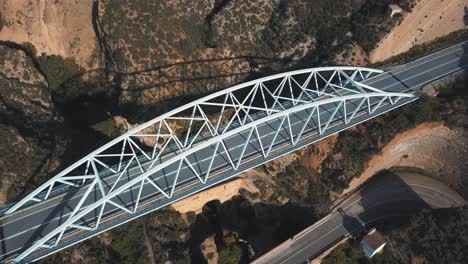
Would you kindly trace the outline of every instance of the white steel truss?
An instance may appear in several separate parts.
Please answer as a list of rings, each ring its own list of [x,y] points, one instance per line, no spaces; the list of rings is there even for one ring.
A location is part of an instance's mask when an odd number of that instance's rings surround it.
[[[228,170],[235,171],[254,158],[268,158],[276,149],[287,145],[294,146],[312,134],[319,135],[334,133],[332,128],[339,124],[347,125],[360,116],[371,114],[385,106],[394,104],[403,98],[415,97],[408,93],[386,92],[367,85],[361,82],[382,72],[378,70],[356,67],[325,67],[305,69],[278,74],[241,84],[215,93],[178,108],[143,124],[99,148],[53,177],[14,205],[5,214],[11,214],[34,203],[43,202],[72,191],[78,192],[79,197],[64,214],[65,220],[16,257],[15,261],[20,261],[35,251],[56,246],[77,232],[88,232],[110,223],[116,214],[134,214],[145,208],[148,201],[158,201],[170,199],[183,190],[197,186],[202,186],[215,177],[219,177]]]

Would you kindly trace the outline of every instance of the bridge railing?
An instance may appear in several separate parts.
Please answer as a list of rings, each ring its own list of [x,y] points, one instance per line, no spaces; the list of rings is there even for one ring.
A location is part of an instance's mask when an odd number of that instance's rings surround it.
[[[174,196],[182,182],[198,181],[204,185],[218,167],[229,166],[235,171],[241,166],[245,157],[253,153],[250,148],[260,151],[264,159],[269,156],[278,139],[288,139],[292,145],[297,144],[303,135],[314,129],[321,135],[338,119],[348,124],[364,107],[370,115],[386,103],[393,104],[402,98],[414,96],[406,93],[391,93],[379,90],[360,82],[382,71],[372,69],[351,67],[327,67],[302,70],[279,74],[235,86],[203,98],[169,112],[142,125],[117,138],[93,152],[48,181],[8,210],[9,215],[29,203],[44,201],[52,197],[54,186],[67,186],[79,189],[80,198],[71,211],[64,214],[67,220],[43,237],[17,257],[18,262],[37,249],[56,246],[72,230],[96,230],[107,215],[110,206],[117,210],[131,214],[137,213],[143,192],[148,192],[148,186],[152,187],[152,192],[168,199]],[[129,203],[123,203],[119,196],[136,188],[137,199]],[[197,155],[205,158],[203,169],[197,161]],[[172,178],[168,178],[163,170],[172,170]],[[97,210],[98,215],[89,216]],[[273,131],[268,130],[267,126],[273,127]],[[97,196],[89,195],[97,192]]]

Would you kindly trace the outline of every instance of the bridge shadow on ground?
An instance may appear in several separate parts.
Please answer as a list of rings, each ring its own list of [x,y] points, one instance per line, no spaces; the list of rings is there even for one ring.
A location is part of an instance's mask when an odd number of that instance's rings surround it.
[[[218,249],[225,248],[222,238],[226,231],[238,232],[240,238],[246,240],[256,253],[253,257],[245,260],[250,261],[264,254],[286,240],[292,238],[301,231],[319,220],[320,216],[316,212],[315,205],[307,206],[290,203],[281,206],[263,203],[252,203],[240,195],[226,202],[212,201],[205,205],[201,214],[197,215],[196,220],[191,227],[190,251],[193,263],[205,263],[205,259],[199,246],[209,237],[213,235]],[[378,174],[360,190],[338,206],[336,211],[345,231],[354,237],[358,237],[373,227],[374,223],[404,224],[408,222],[411,216],[423,209],[431,208],[431,204],[427,203],[427,198],[422,196],[430,196],[432,191],[427,192],[427,189],[416,189],[408,184],[407,180],[398,175],[386,171]],[[324,239],[324,247],[314,252],[310,252],[310,258],[316,257],[340,241],[345,234],[340,231]],[[331,230],[321,230],[321,234],[326,233]]]
[[[315,233],[320,234],[329,234],[325,237],[316,238],[322,240],[324,246],[308,253],[308,260],[314,259],[331,248],[344,238],[347,233],[354,238],[360,238],[376,225],[380,228],[391,229],[404,224],[408,224],[412,216],[424,209],[436,210],[446,210],[441,208],[453,208],[462,206],[467,203],[462,201],[462,199],[457,193],[438,181],[419,175],[398,175],[385,170],[372,177],[369,182],[365,183],[361,189],[339,204],[335,210],[340,220],[345,233],[341,233],[338,228],[333,225]]]
[[[282,242],[291,238],[296,234],[319,219],[315,213],[313,208],[289,203],[284,205],[275,205],[263,203],[253,203],[241,196],[237,196],[230,200],[222,203],[217,200],[211,201],[204,206],[201,214],[198,214],[195,221],[190,228],[191,236],[189,243],[189,247],[192,263],[207,263],[200,246],[209,237],[214,236],[214,240],[218,249],[227,248],[223,241],[223,236],[226,231],[236,232],[241,239],[248,241],[248,244],[240,244],[243,250],[243,259],[240,263],[247,263],[253,259],[249,258],[248,247],[249,245],[253,248],[256,257],[260,256]]]
[[[457,193],[444,184],[436,180],[418,174],[404,173],[400,173],[396,174],[389,171],[382,171],[373,177],[371,181],[364,186],[357,194],[361,197],[357,206],[351,206],[348,212],[351,216],[357,218],[360,222],[364,223],[364,230],[369,230],[375,222],[392,224],[407,223],[412,215],[424,209],[433,209],[459,207],[466,203],[462,197]],[[348,231],[353,234],[354,225],[349,225]]]
[[[361,197],[357,207],[359,211],[351,213],[365,224],[365,229],[370,229],[373,222],[384,219],[388,221],[408,220],[410,216],[423,209],[432,207],[421,197],[421,193],[418,193],[399,176],[388,171],[383,171],[374,176],[373,179],[360,190],[357,195]]]

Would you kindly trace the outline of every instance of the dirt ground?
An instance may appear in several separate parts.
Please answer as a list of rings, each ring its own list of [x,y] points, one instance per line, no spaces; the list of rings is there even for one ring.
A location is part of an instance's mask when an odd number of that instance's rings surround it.
[[[401,24],[393,28],[391,32],[380,41],[377,48],[370,53],[370,60],[372,63],[384,60],[408,50],[415,45],[428,42],[438,37],[444,36],[451,32],[468,27],[464,20],[464,17],[468,3],[466,0],[420,0],[411,13],[406,14]]]
[[[188,197],[184,199],[172,204],[173,208],[181,213],[186,213],[192,211],[196,213],[200,213],[204,205],[210,201],[214,200],[218,200],[222,203],[230,199],[234,196],[239,194],[240,189],[242,188],[252,193],[257,193],[258,191],[253,182],[253,177],[249,174],[255,173],[255,171],[243,173],[237,179],[231,180]]]
[[[382,150],[381,154],[374,156],[369,163],[367,168],[361,176],[352,180],[349,187],[342,193],[345,194],[356,188],[379,171],[393,167],[415,167],[429,172],[443,182],[456,189],[462,185],[461,179],[466,172],[468,157],[468,145],[467,138],[462,129],[452,130],[441,123],[424,123],[411,130],[402,133],[398,135]]]
[[[173,208],[181,213],[186,213],[192,211],[196,213],[200,213],[204,205],[210,201],[215,200],[219,200],[221,203],[231,199],[233,197],[240,194],[240,190],[243,189],[251,193],[263,193],[267,197],[273,196],[274,188],[268,188],[270,186],[276,185],[272,179],[277,174],[282,171],[296,159],[299,155],[292,153],[278,158],[267,163],[264,165],[269,168],[267,173],[261,169],[252,169],[240,174],[233,179],[188,197],[172,204]],[[259,180],[265,184],[260,192],[259,187],[255,184],[256,180]],[[281,204],[287,203],[288,199],[284,197],[279,197]],[[258,201],[256,197],[252,202]]]
[[[78,1],[70,0],[59,1],[51,0],[39,0],[35,1],[25,0],[0,0],[1,17],[4,22],[4,26],[0,32],[0,40],[12,41],[18,43],[32,43],[37,50],[38,55],[44,53],[49,55],[53,54],[65,57],[73,57],[79,64],[85,68],[91,68],[95,62],[93,58],[93,53],[96,47],[96,39],[92,24],[92,0],[82,0]]]

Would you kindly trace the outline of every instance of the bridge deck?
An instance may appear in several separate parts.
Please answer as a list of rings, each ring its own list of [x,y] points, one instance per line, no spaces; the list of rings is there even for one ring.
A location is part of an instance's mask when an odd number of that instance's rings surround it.
[[[37,252],[25,261],[31,261],[104,231],[118,224],[128,221],[227,179],[241,172],[316,141],[354,125],[401,106],[416,99],[412,98],[402,98],[398,103],[382,105],[376,112],[371,115],[365,113],[367,106],[363,105],[356,117],[350,124],[342,123],[343,113],[337,113],[325,134],[321,135],[317,133],[316,124],[311,123],[305,131],[303,136],[296,146],[291,146],[288,134],[288,129],[292,130],[293,134],[298,134],[309,114],[309,110],[303,110],[290,117],[291,124],[290,128],[283,125],[279,130],[278,139],[268,159],[262,157],[259,140],[255,137],[251,137],[250,144],[245,148],[246,157],[242,161],[240,169],[236,172],[232,170],[225,152],[220,147],[219,154],[213,161],[213,168],[209,181],[202,185],[193,172],[185,163],[182,164],[177,189],[172,198],[168,199],[159,193],[154,192],[155,188],[148,183],[143,186],[142,193],[143,199],[137,214],[130,215],[111,205],[106,206],[104,210],[103,221],[98,229],[94,231],[77,230],[66,234],[63,241],[58,247]],[[28,246],[32,244],[65,221],[86,190],[82,188],[53,198],[18,211],[10,215],[5,215],[1,218],[2,224],[0,228],[0,261],[6,261],[17,255]],[[428,83],[467,66],[468,56],[466,51],[468,43],[462,43],[427,56],[391,71],[362,82],[381,90],[391,92],[407,92],[411,90],[418,90]],[[168,190],[174,180],[178,167],[176,163],[151,176],[162,189]],[[187,158],[200,173],[205,172],[209,166],[211,154],[215,150],[211,147]],[[246,131],[224,141],[235,159],[243,150],[243,143],[250,134]],[[275,119],[258,127],[261,141],[269,142],[276,133],[282,120]],[[118,196],[122,205],[129,205],[133,204],[139,192],[139,188],[133,188]],[[139,173],[138,167],[129,170],[127,175],[120,179],[119,185],[123,184]],[[327,120],[332,114],[332,104],[329,109],[320,109],[320,119]],[[93,202],[100,197],[96,188],[91,196],[85,201],[85,205]],[[115,181],[118,175],[111,175],[106,178],[106,182],[110,187]],[[99,216],[97,210],[92,214],[86,215],[85,222],[90,221]],[[359,104],[358,100],[349,100],[347,104]],[[371,103],[375,105],[379,102],[375,100]]]

